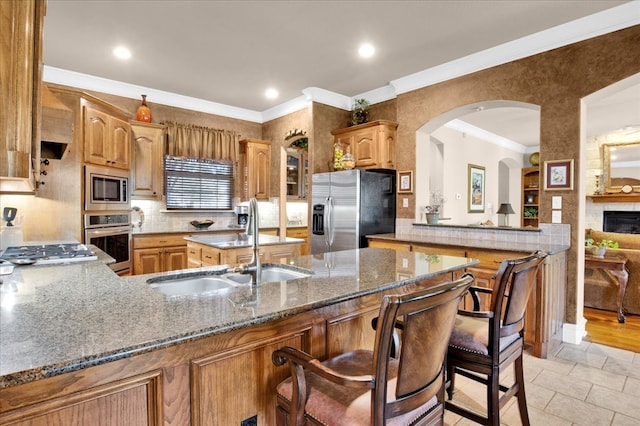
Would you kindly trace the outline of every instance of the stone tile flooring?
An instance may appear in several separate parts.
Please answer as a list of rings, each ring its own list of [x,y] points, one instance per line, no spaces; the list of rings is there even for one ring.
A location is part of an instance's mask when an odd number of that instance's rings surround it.
[[[547,359],[541,359],[525,354],[524,364],[527,400],[531,425],[569,426],[573,425],[592,426],[610,425],[615,426],[640,425],[640,353],[619,349],[583,341],[580,345],[563,344],[555,355]],[[485,399],[484,386],[457,375],[455,400],[482,412]],[[521,425],[516,399],[512,398],[501,411],[501,424],[509,426]],[[455,414],[445,411],[445,425],[467,426],[474,423]],[[508,384],[513,375],[509,373],[503,382]]]

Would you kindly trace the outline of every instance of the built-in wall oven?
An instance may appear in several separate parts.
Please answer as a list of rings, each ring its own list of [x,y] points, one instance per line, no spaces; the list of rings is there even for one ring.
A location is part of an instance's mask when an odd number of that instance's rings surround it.
[[[84,215],[85,240],[85,244],[93,244],[107,254],[115,259],[115,263],[109,265],[116,273],[121,274],[127,273],[131,268],[131,227],[130,212],[123,212],[101,213],[88,213]]]

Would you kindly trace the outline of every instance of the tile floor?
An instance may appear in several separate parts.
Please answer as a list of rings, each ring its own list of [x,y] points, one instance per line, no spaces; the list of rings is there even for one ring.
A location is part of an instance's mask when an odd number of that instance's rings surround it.
[[[583,342],[579,345],[563,344],[555,355],[547,359],[541,359],[525,354],[524,366],[527,400],[531,425],[568,426],[572,425],[591,426],[611,425],[615,426],[640,425],[640,354],[629,351],[587,342]],[[484,387],[457,374],[455,399],[480,411],[485,404],[480,405],[477,401],[484,401]],[[509,426],[521,425],[516,399],[512,398],[501,411],[501,424]],[[474,423],[455,414],[446,411],[444,424],[458,426],[473,425]]]

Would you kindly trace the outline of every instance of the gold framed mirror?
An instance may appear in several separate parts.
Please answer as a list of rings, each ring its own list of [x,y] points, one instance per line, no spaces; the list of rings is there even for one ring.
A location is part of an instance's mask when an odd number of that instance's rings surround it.
[[[603,181],[606,192],[611,193],[619,193],[640,192],[640,140],[632,142],[624,143],[608,143],[602,145],[603,173]]]

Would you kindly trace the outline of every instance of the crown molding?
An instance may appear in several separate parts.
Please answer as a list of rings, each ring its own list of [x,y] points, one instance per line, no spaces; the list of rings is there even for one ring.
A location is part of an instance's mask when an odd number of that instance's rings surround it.
[[[318,102],[349,111],[355,99],[365,98],[372,104],[394,99],[397,95],[533,55],[556,48],[636,25],[640,24],[640,0],[633,0],[619,6],[528,36],[434,67],[391,81],[388,85],[350,97],[315,87],[306,88],[302,90],[303,95],[261,112],[249,110],[209,101],[65,70],[46,66],[43,71],[43,81],[135,99],[139,99],[140,94],[144,93],[156,103],[238,119],[261,123],[275,119],[308,107],[311,102]]]

